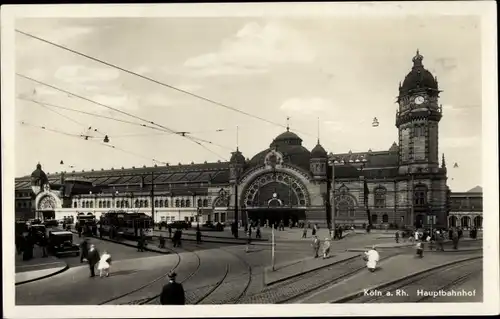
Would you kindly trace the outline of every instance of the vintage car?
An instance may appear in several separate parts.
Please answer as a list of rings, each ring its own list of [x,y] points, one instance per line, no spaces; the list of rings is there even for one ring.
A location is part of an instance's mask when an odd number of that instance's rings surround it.
[[[48,246],[50,253],[57,257],[65,255],[72,255],[79,256],[80,253],[79,246],[73,243],[73,233],[66,231],[53,231],[49,233]]]
[[[179,220],[181,221],[174,221],[168,224],[167,227],[171,227],[173,229],[183,229],[188,230],[186,229],[191,228],[191,223],[185,221]]]
[[[212,221],[207,221],[207,222],[201,225],[200,226],[200,230],[217,231],[223,231],[224,229],[224,225],[218,222],[214,224]]]

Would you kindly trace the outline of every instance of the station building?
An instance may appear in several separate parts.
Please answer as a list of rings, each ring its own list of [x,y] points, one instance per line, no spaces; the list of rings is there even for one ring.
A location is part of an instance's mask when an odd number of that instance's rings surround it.
[[[395,124],[399,137],[399,141],[389,142],[387,150],[328,154],[319,141],[311,151],[302,145],[302,139],[288,128],[260,152],[248,160],[239,149],[233,152],[229,162],[197,163],[135,168],[116,168],[76,172],[44,173],[40,164],[31,175],[16,178],[16,210],[18,214],[50,216],[57,219],[83,212],[92,212],[97,215],[112,209],[133,208],[151,214],[154,206],[154,221],[192,220],[230,222],[236,217],[244,222],[248,220],[306,220],[326,227],[333,220],[335,224],[361,225],[368,224],[368,217],[374,226],[392,225],[448,226],[449,196],[447,184],[447,170],[444,155],[440,158],[438,153],[439,123],[444,113],[438,102],[440,92],[437,80],[422,64],[423,56],[417,51],[411,69],[399,86],[398,103],[400,108],[395,115]]]

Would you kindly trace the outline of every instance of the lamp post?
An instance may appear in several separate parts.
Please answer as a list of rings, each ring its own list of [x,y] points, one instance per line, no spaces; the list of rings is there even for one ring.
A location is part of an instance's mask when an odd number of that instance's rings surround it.
[[[330,217],[331,231],[329,232],[333,233],[336,227],[335,224],[335,164],[333,159],[331,162],[331,187],[330,210]]]

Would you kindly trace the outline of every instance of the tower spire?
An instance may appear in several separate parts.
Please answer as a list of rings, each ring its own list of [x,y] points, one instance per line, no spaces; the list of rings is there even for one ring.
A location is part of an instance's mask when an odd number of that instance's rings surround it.
[[[418,67],[423,65],[422,64],[423,57],[420,53],[418,48],[416,51],[416,55],[414,56],[412,60],[414,64],[414,67]]]
[[[240,150],[239,149],[239,127],[237,124],[236,129],[236,151]]]
[[[442,165],[441,163],[442,168],[446,168],[446,165],[444,153],[442,155]]]
[[[287,126],[286,127],[288,133],[289,130],[289,123],[290,117],[287,117]]]
[[[320,119],[318,116],[317,121],[317,143],[320,144]]]

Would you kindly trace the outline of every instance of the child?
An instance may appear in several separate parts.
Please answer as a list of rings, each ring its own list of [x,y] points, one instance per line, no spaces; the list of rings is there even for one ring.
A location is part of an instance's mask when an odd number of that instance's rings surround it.
[[[104,252],[100,259],[98,267],[100,274],[99,274],[101,278],[105,275],[107,277],[109,277],[109,270],[111,263],[111,255],[106,251],[104,251]]]

